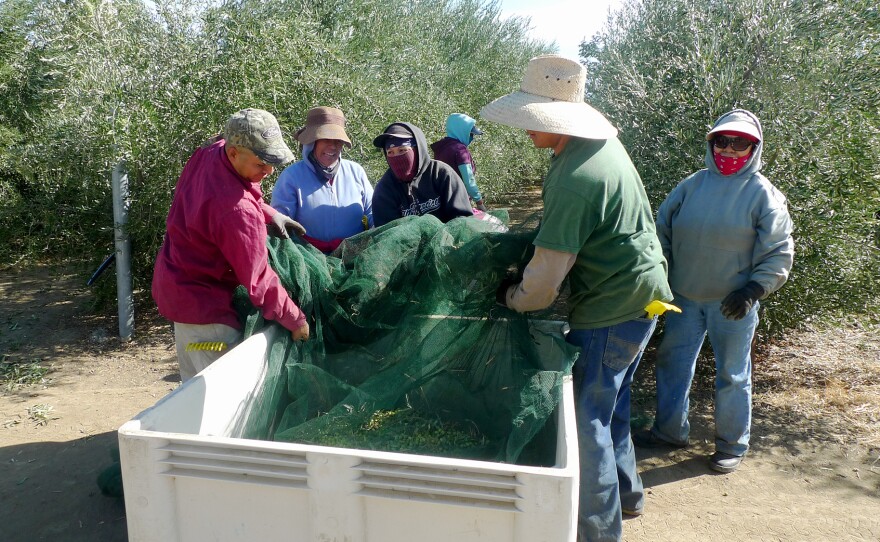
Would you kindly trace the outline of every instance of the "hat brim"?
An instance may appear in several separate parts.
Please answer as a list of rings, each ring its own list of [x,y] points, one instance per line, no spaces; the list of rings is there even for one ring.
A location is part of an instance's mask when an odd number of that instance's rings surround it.
[[[408,136],[393,134],[383,133],[376,137],[373,141],[373,146],[380,148],[384,148],[386,141],[390,138],[398,139],[402,140],[409,139],[414,139],[414,136]]]
[[[609,139],[617,136],[618,131],[601,113],[584,102],[574,102],[562,101],[519,91],[498,98],[480,110],[480,115],[490,121],[520,129],[566,135],[589,139]]]
[[[292,161],[295,157],[291,150],[285,144],[281,143],[281,144],[266,149],[256,150],[251,149],[252,152],[265,163],[274,166],[278,166],[286,164]]]
[[[720,132],[737,132],[752,137],[757,141],[761,141],[761,136],[756,126],[749,122],[736,120],[738,121],[723,122],[715,127],[706,134],[706,141],[711,140],[713,135]]]
[[[343,127],[335,124],[325,124],[318,126],[307,126],[302,128],[296,132],[295,137],[302,145],[307,145],[312,144],[318,140],[323,139],[342,141],[349,149],[353,146]]]

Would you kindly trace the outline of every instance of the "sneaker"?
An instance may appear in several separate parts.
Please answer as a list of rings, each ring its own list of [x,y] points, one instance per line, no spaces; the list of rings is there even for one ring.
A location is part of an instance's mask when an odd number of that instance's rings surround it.
[[[622,508],[622,514],[625,516],[634,517],[638,517],[644,514],[644,508],[634,509],[630,509]]]
[[[733,472],[739,467],[743,459],[743,457],[716,451],[709,457],[709,468],[714,471],[725,474]]]
[[[642,430],[632,433],[631,439],[636,447],[645,448],[668,448],[681,449],[687,447],[688,443],[681,444],[668,441],[657,436],[650,430]]]

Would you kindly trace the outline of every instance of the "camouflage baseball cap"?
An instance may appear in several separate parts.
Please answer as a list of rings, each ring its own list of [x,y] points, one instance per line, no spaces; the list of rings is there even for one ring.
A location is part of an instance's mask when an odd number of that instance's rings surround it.
[[[249,149],[262,160],[268,164],[275,166],[282,165],[290,162],[294,159],[294,155],[283,140],[282,132],[275,116],[265,110],[250,108],[239,111],[231,116],[224,127],[223,136],[228,144],[239,146]]]

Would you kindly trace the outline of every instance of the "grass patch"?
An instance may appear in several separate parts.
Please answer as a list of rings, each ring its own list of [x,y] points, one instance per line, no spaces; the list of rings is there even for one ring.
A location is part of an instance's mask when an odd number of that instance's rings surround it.
[[[51,405],[45,404],[37,404],[28,408],[28,418],[38,426],[46,426],[50,421],[59,419],[59,417],[52,415],[55,409]]]
[[[47,382],[45,376],[50,372],[49,368],[42,366],[42,360],[37,359],[32,361],[23,363],[4,361],[0,362],[0,385],[7,391],[12,391],[24,387]]]

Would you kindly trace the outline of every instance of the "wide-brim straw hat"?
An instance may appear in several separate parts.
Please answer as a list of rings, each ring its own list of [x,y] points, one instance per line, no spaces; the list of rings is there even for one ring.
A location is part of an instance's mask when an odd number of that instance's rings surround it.
[[[309,145],[320,139],[339,140],[343,142],[347,147],[351,148],[352,144],[345,131],[346,120],[343,112],[339,109],[331,107],[316,107],[309,110],[306,121],[305,126],[299,129],[295,134],[295,138],[303,145]]]
[[[558,55],[544,55],[531,59],[526,69],[519,91],[500,97],[482,108],[479,114],[488,120],[520,129],[566,135],[590,139],[607,139],[616,137],[618,131],[600,112],[583,101],[587,70],[577,61]]]

